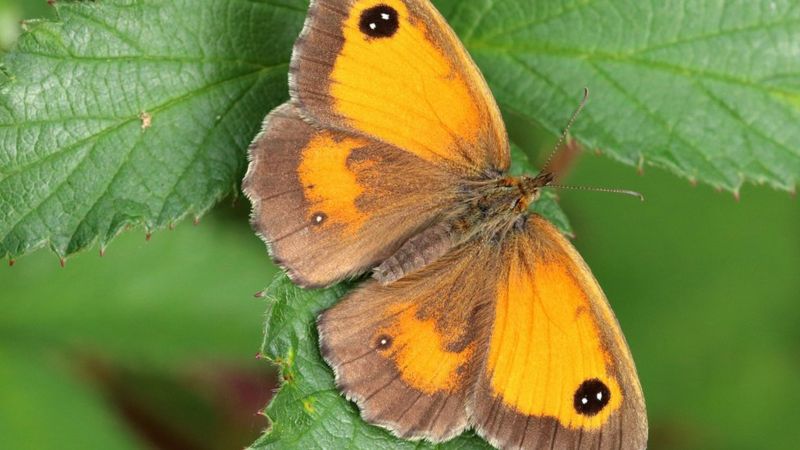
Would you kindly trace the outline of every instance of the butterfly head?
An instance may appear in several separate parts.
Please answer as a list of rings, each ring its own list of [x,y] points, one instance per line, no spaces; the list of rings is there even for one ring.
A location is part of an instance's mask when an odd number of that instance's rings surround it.
[[[535,177],[526,176],[516,177],[500,177],[490,184],[479,189],[479,198],[477,204],[478,208],[484,212],[483,216],[502,216],[509,214],[515,216],[526,212],[529,206],[540,197],[542,188],[546,186],[555,179],[552,174],[539,174]]]
[[[526,176],[521,176],[518,180],[520,195],[518,210],[518,212],[526,212],[529,206],[540,198],[542,189],[550,185],[556,180],[556,176],[551,172],[543,172],[534,177]]]

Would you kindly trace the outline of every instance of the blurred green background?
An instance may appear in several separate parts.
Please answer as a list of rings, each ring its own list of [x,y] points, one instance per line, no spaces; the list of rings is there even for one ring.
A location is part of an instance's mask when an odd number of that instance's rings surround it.
[[[0,448],[215,449],[242,448],[254,440],[267,423],[254,413],[266,402],[275,386],[271,369],[253,357],[261,339],[264,301],[253,299],[253,293],[266,286],[276,271],[248,224],[246,199],[226,200],[197,226],[185,222],[172,231],[159,232],[147,243],[142,230],[132,229],[113,242],[102,259],[96,249],[71,258],[63,269],[55,256],[44,249],[0,270]],[[643,204],[626,197],[587,192],[562,192],[562,204],[574,225],[577,246],[601,282],[619,318],[635,358],[648,403],[652,449],[721,449],[794,448],[800,436],[800,209],[796,198],[764,188],[745,186],[740,201],[702,185],[697,187],[658,170],[647,169],[644,174],[588,152],[578,163],[567,182],[582,185],[636,189],[648,198]],[[20,17],[53,17],[44,0],[0,0],[0,50],[11,45]],[[507,117],[514,140],[540,160],[553,139],[517,117]]]

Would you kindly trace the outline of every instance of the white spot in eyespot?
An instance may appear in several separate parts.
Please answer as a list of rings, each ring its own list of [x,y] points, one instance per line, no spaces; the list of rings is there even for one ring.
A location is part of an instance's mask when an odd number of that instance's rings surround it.
[[[382,19],[386,21],[390,20],[390,15],[387,13],[382,13],[381,16]]]
[[[386,338],[384,338],[380,340],[380,345],[383,346],[387,345],[388,342]]]
[[[323,220],[323,216],[321,215],[316,215],[315,218],[316,223],[321,223]]]
[[[369,25],[370,29],[375,30],[377,28],[377,24],[375,23],[370,23]]]
[[[602,392],[598,392],[596,396],[596,397],[598,401],[602,401],[603,396]]]
[[[585,397],[584,396],[581,400],[581,403],[584,405],[588,404],[588,399]]]

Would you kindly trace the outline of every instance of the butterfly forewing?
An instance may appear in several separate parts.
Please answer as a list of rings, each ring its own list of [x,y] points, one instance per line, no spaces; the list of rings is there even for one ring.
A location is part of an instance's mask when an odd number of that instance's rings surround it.
[[[441,15],[425,0],[314,0],[311,6],[304,31],[294,50],[291,67],[291,96],[304,112],[317,123],[365,135],[407,151],[427,161],[445,165],[462,174],[472,175],[506,170],[509,163],[509,151],[505,129],[497,107],[480,73]]]
[[[367,138],[329,129],[315,128],[302,119],[296,107],[286,104],[268,115],[264,130],[250,148],[251,165],[242,187],[253,204],[252,220],[254,227],[269,245],[273,257],[286,268],[293,280],[304,286],[323,286],[370,269],[388,257],[407,239],[440,215],[453,200],[455,194],[455,182],[448,173],[413,155]]]

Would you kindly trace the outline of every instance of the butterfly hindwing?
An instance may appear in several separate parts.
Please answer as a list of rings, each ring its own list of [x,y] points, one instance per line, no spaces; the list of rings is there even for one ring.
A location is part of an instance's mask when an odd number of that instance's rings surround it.
[[[536,215],[529,217],[525,230],[509,238],[503,245],[504,269],[499,276],[492,320],[493,326],[485,361],[478,373],[471,405],[471,419],[477,431],[498,448],[509,449],[641,449],[646,447],[647,425],[643,398],[633,362],[616,320],[600,287],[576,250],[549,222]]]
[[[294,106],[287,104],[278,108],[267,117],[264,130],[254,142],[250,151],[251,164],[242,187],[253,205],[252,220],[255,228],[269,245],[272,255],[288,272],[294,281],[305,286],[323,286],[370,269],[388,257],[410,236],[429,223],[451,202],[455,183],[444,172],[420,158],[367,138],[329,129],[319,129],[306,122]]]
[[[475,259],[483,256],[481,247],[464,247],[416,273],[386,286],[372,280],[358,288],[339,303],[321,315],[318,322],[322,353],[336,375],[337,385],[345,396],[357,403],[365,420],[385,427],[403,438],[423,438],[438,442],[452,438],[469,426],[466,404],[477,366],[485,345],[480,338],[488,333],[487,315],[492,293],[482,287],[495,285],[493,273],[475,270]]]
[[[313,0],[304,31],[297,43],[292,57],[290,90],[293,99],[304,113],[320,124],[368,136],[411,153],[427,161],[444,164],[464,175],[505,170],[509,164],[509,151],[506,133],[499,111],[481,74],[447,23],[427,0]]]

